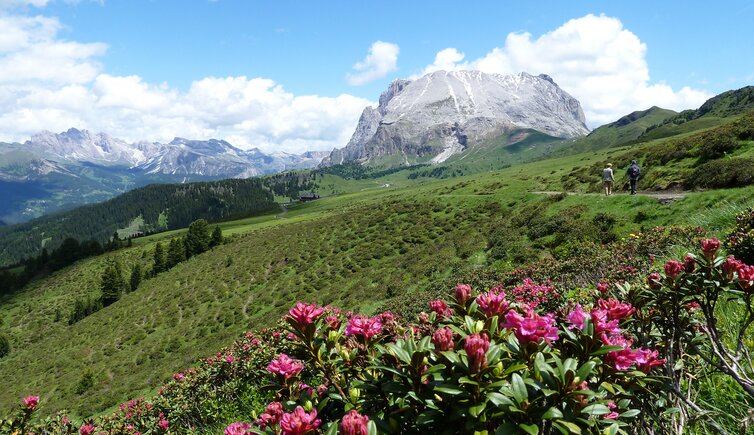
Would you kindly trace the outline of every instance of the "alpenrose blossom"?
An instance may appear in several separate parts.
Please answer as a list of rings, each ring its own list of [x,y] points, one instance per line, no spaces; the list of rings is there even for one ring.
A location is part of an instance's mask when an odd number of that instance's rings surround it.
[[[280,354],[277,358],[271,361],[267,368],[269,372],[278,374],[282,376],[286,379],[288,379],[297,375],[302,371],[304,367],[302,363],[289,357],[287,354]]]
[[[492,290],[488,292],[480,295],[475,299],[481,311],[484,312],[487,317],[492,317],[496,315],[504,313],[509,308],[509,304],[506,300],[506,294],[501,291],[499,292]]]
[[[280,428],[283,435],[302,435],[312,433],[314,433],[321,423],[321,420],[316,418],[317,416],[317,411],[313,409],[309,414],[301,406],[297,406],[293,413],[284,413],[280,422]]]
[[[641,349],[636,350],[636,360],[637,368],[647,374],[655,367],[660,366],[665,364],[666,360],[658,358],[659,354],[658,350],[654,350],[643,348],[639,348]]]
[[[647,275],[647,283],[649,287],[653,289],[657,289],[661,288],[661,280],[662,278],[660,274],[656,272],[653,272]]]
[[[754,288],[754,266],[752,266],[741,263],[738,268],[737,271],[740,286],[746,290]]]
[[[351,410],[342,418],[340,426],[340,434],[347,435],[368,435],[368,427],[369,417],[359,414],[359,412],[355,410]]]
[[[726,279],[731,280],[733,279],[733,275],[743,263],[739,260],[734,257],[735,256],[730,255],[726,259],[722,264],[722,269],[725,275]]]
[[[683,264],[676,260],[670,260],[664,265],[665,272],[667,276],[674,280],[680,273],[684,268]]]
[[[351,336],[353,335],[360,336],[367,340],[381,332],[382,328],[382,324],[379,317],[370,317],[360,314],[358,314],[350,318],[345,331],[345,336]]]
[[[552,314],[541,316],[530,309],[525,317],[514,310],[509,310],[505,317],[505,321],[502,326],[513,331],[519,341],[523,343],[544,341],[550,344],[558,339],[558,331],[555,325],[555,320]]]
[[[96,430],[95,426],[90,423],[84,423],[79,429],[79,431],[80,435],[90,435]]]
[[[325,320],[326,323],[328,328],[332,330],[336,330],[340,327],[340,322],[339,318],[335,315],[328,315]]]
[[[169,427],[169,421],[163,418],[159,420],[158,425],[159,428],[164,431],[167,431]]]
[[[471,287],[467,284],[457,284],[454,290],[456,301],[459,305],[464,305],[470,296],[472,291]]]
[[[437,351],[449,351],[454,349],[453,331],[448,327],[436,330],[432,337],[432,343],[434,344]]]
[[[448,317],[452,315],[453,311],[448,307],[447,303],[442,300],[434,300],[429,302],[430,309],[434,312],[441,317]]]
[[[224,431],[224,435],[244,435],[253,434],[252,427],[249,423],[243,422],[234,422],[227,426]]]
[[[30,410],[35,410],[39,402],[40,397],[38,396],[30,395],[23,399],[23,401],[24,405]]]
[[[272,402],[267,405],[265,412],[260,415],[256,423],[263,429],[267,427],[267,426],[276,425],[280,422],[284,413],[283,407],[281,402]]]
[[[701,242],[701,247],[705,257],[709,260],[714,259],[715,256],[720,246],[720,241],[714,237],[710,239],[706,239]]]
[[[607,332],[614,335],[622,333],[621,332],[618,319],[610,320],[610,315],[608,311],[603,309],[594,309],[589,313],[594,326],[594,330],[595,334],[600,334],[604,332]]]
[[[596,289],[601,293],[603,294],[607,292],[609,288],[609,284],[602,282],[601,282],[596,285]]]
[[[608,311],[608,318],[611,320],[621,320],[626,318],[633,314],[637,310],[630,304],[625,304],[615,299],[611,299],[606,300],[602,299],[598,300],[598,306],[602,309]]]
[[[686,273],[690,273],[694,271],[695,269],[696,263],[696,259],[694,256],[690,255],[686,255],[683,262],[684,266],[684,270]]]
[[[489,338],[485,335],[475,334],[465,337],[464,349],[467,355],[470,371],[473,373],[477,373],[483,369],[487,364],[486,352],[488,351],[490,344]]]
[[[567,320],[570,324],[569,329],[579,328],[579,330],[583,330],[585,321],[588,315],[583,311],[581,304],[577,304],[573,310],[567,315]]]
[[[317,304],[306,304],[299,301],[293,308],[289,310],[289,316],[294,320],[295,320],[299,327],[303,328],[312,323],[320,316],[324,313],[324,308],[316,305]]]

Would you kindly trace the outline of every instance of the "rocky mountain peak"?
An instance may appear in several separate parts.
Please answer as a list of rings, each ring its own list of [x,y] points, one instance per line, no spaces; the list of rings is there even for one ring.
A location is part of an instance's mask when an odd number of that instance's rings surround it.
[[[414,80],[395,80],[380,97],[378,109],[369,107],[365,109],[350,141],[343,149],[335,150],[322,164],[334,164],[352,161],[366,162],[380,157],[397,154],[404,156],[405,161],[411,155],[421,162],[429,158],[437,164],[491,137],[516,128],[536,130],[554,137],[571,138],[583,136],[589,132],[580,103],[560,88],[550,76],[543,74],[536,76],[524,72],[512,75],[489,74],[479,71],[435,71]]]

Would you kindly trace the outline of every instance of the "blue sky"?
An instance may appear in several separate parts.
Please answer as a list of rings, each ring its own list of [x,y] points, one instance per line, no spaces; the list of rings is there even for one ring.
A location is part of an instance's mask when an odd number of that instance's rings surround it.
[[[0,34],[0,140],[23,140],[40,129],[59,131],[72,126],[105,132],[129,140],[170,140],[174,136],[227,139],[237,146],[299,152],[345,145],[364,106],[374,102],[392,79],[414,77],[435,69],[476,69],[496,73],[546,73],[581,102],[592,128],[631,112],[657,105],[678,110],[696,107],[712,95],[751,84],[754,79],[754,59],[751,55],[753,6],[744,1],[719,2],[690,8],[690,2],[670,1],[607,2],[603,1],[480,1],[472,2],[424,1],[332,1],[328,2],[219,0],[0,0],[0,18],[7,35]]]

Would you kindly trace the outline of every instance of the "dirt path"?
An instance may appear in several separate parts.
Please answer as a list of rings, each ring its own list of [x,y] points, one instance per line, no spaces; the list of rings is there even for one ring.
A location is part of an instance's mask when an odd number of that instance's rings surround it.
[[[687,192],[680,191],[668,192],[658,192],[640,191],[635,195],[653,198],[663,204],[665,204],[684,198],[687,194]],[[591,193],[565,192],[569,195],[586,196],[605,196],[601,193]],[[534,194],[555,195],[561,194],[564,192],[552,191],[533,191]],[[629,194],[627,193],[617,193],[613,195],[628,196]]]

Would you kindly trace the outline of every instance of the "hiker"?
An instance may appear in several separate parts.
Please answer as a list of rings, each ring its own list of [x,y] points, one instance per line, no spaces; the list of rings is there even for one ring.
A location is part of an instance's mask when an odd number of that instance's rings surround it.
[[[631,195],[636,195],[636,185],[641,173],[641,171],[636,161],[637,160],[632,160],[630,165],[627,171],[628,179],[629,177],[631,191]]]
[[[606,196],[612,195],[612,186],[614,181],[614,177],[611,163],[608,163],[606,168],[603,170],[603,174],[602,178]]]

